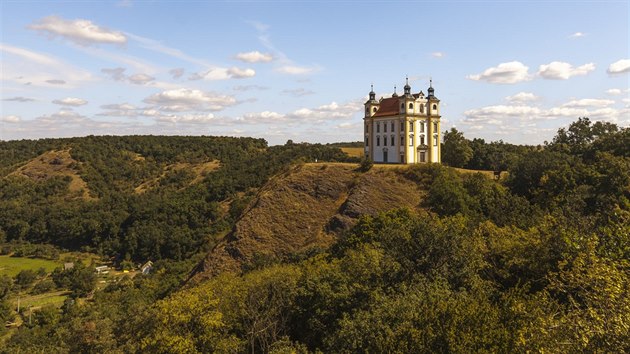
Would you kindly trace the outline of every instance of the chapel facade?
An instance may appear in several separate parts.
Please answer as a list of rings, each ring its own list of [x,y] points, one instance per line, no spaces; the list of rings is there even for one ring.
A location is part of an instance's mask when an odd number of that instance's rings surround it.
[[[403,94],[399,96],[395,88],[392,97],[376,99],[373,85],[369,95],[369,99],[365,103],[364,131],[365,157],[370,159],[376,163],[396,163],[403,164],[426,163],[441,163],[440,101],[435,95],[431,80],[426,97],[422,91],[412,94],[407,78]]]

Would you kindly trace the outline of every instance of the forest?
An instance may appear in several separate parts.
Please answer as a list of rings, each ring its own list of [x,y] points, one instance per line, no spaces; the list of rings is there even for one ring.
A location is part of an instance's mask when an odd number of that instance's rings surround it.
[[[53,272],[51,286],[73,290],[61,308],[47,306],[34,313],[33,318],[5,338],[2,352],[117,353],[227,353],[394,352],[398,353],[539,352],[630,352],[630,128],[582,118],[559,130],[553,140],[540,146],[522,146],[467,138],[454,128],[444,133],[443,165],[416,165],[403,169],[404,177],[427,191],[419,212],[401,208],[362,217],[329,248],[286,259],[272,259],[198,283],[187,281],[191,270],[222,237],[228,234],[255,194],[269,179],[296,164],[315,161],[359,163],[334,145],[292,143],[270,147],[261,139],[214,137],[96,137],[0,142],[0,242],[23,252],[53,254],[59,249],[90,252],[111,258],[115,263],[155,261],[155,273],[125,278],[94,291],[94,279],[84,266]],[[71,178],[26,179],[11,173],[22,165],[50,150],[70,150],[72,168],[87,184],[87,196],[68,192]],[[0,278],[0,319],[7,321],[16,316],[6,300],[33,274]],[[178,164],[206,163],[219,160],[219,167],[198,177],[188,168],[166,168]],[[506,171],[498,181],[481,174],[460,169]],[[150,179],[151,187],[139,194],[137,187]],[[357,173],[373,168],[369,162],[362,162]]]

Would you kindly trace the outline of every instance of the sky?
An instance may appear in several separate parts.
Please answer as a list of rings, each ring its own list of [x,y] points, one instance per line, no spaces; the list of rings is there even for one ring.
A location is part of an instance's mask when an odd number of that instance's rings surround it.
[[[395,85],[400,94],[407,76],[413,92],[426,91],[432,78],[435,95],[441,100],[442,130],[457,128],[467,137],[521,144],[541,144],[552,139],[557,130],[584,116],[625,126],[630,126],[630,1],[289,1],[132,1],[57,1],[1,0],[0,51],[1,67],[0,140],[97,135],[200,135],[261,137],[273,145],[292,141],[318,143],[363,140],[363,105],[373,84],[377,97],[391,97]]]

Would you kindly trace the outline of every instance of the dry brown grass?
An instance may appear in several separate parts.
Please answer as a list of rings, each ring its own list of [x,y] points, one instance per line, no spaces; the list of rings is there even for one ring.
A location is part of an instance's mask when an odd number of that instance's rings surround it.
[[[361,158],[364,156],[364,148],[360,147],[342,147],[341,150],[346,154],[352,157],[356,157]]]
[[[418,209],[424,193],[414,182],[408,180],[394,169],[375,168],[365,173],[357,172],[358,164],[342,163],[310,163],[293,167],[291,171],[273,178],[262,188],[237,223],[234,229],[207,257],[201,267],[204,271],[197,279],[218,274],[224,271],[239,271],[242,265],[250,263],[260,256],[281,259],[291,254],[304,252],[313,248],[326,248],[335,240],[339,233],[353,225],[361,215],[374,215],[380,212],[402,207]]]
[[[71,179],[68,189],[73,196],[85,199],[93,199],[90,195],[88,186],[78,173],[77,169],[79,162],[73,159],[70,154],[70,149],[64,150],[55,150],[46,152],[39,156],[31,160],[8,175],[10,176],[19,176],[28,178],[37,181],[45,180],[54,177],[60,177],[69,176]]]

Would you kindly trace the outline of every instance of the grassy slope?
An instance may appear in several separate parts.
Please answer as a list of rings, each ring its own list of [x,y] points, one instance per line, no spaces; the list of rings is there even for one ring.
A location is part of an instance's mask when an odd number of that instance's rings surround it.
[[[326,248],[333,242],[339,233],[353,225],[360,215],[373,215],[379,212],[401,207],[417,209],[425,192],[419,189],[415,183],[406,179],[402,175],[403,167],[385,167],[377,166],[365,174],[356,171],[357,164],[333,163],[317,163],[296,166],[292,171],[274,178],[262,189],[243,214],[233,230],[208,256],[199,268],[198,278],[203,278],[225,271],[239,271],[242,266],[252,262],[261,257],[284,258],[292,254],[304,252],[312,248]]]

